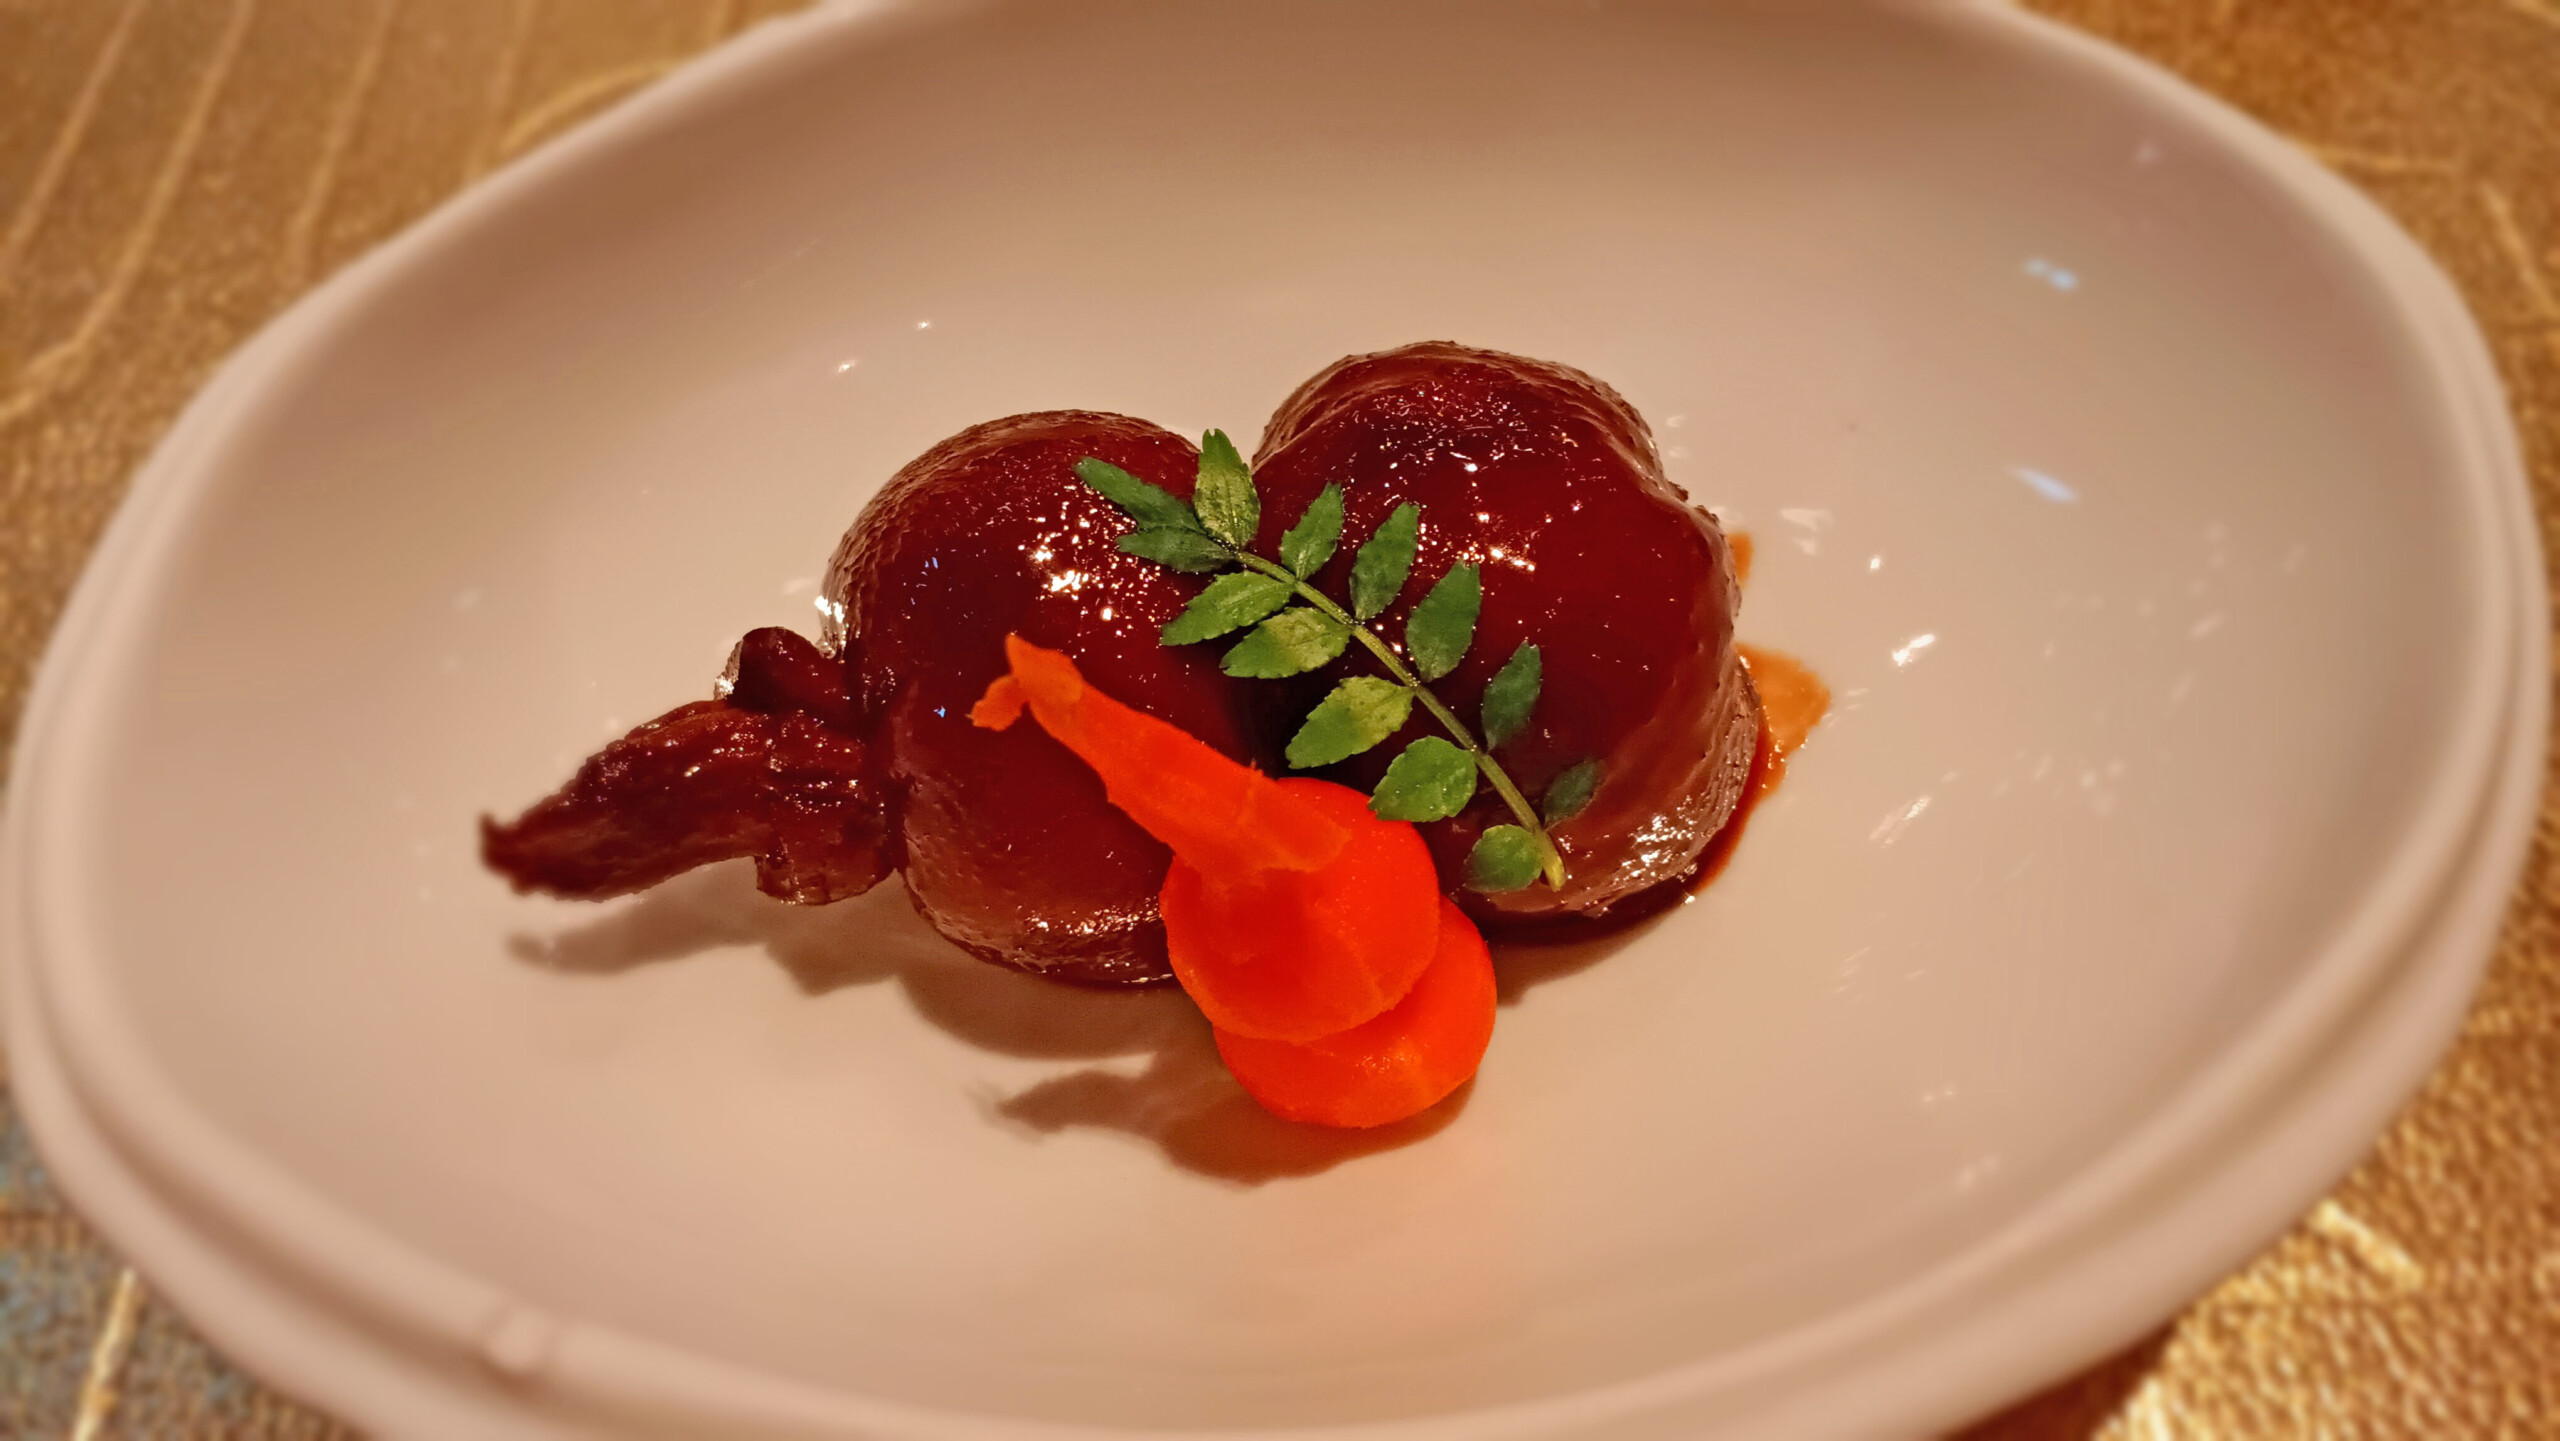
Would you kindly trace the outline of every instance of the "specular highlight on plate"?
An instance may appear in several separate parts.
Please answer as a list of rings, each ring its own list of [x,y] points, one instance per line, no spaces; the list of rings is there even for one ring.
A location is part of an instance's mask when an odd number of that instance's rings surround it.
[[[1623,924],[1675,900],[1715,865],[1828,702],[1822,684],[1794,661],[1739,646],[1734,628],[1749,551],[1665,479],[1647,425],[1612,388],[1568,366],[1429,341],[1337,362],[1300,387],[1273,415],[1250,465],[1217,430],[1198,447],[1143,419],[1075,410],[1013,416],[966,429],[904,467],[836,547],[821,638],[765,627],[741,639],[716,697],[669,710],[592,756],[567,785],[510,823],[483,820],[482,857],[521,889],[589,900],[628,894],[711,862],[751,856],[767,895],[812,906],[858,895],[897,871],[921,915],[969,954],[1057,981],[1108,987],[1178,981],[1211,1022],[1226,1066],[1265,1108],[1297,1122],[1364,1128],[1419,1114],[1472,1078],[1493,1034],[1496,989],[1485,939]]]

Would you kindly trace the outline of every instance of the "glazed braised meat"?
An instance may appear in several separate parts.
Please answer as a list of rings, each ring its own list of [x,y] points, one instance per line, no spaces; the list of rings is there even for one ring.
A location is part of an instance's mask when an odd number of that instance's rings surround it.
[[[1282,741],[1340,672],[1280,683],[1226,677],[1216,647],[1162,645],[1159,633],[1204,583],[1118,550],[1128,518],[1077,479],[1076,461],[1095,456],[1181,497],[1191,496],[1199,453],[1183,438],[1126,416],[1054,411],[993,421],[952,437],[901,470],[845,535],[830,566],[825,644],[768,628],[742,639],[722,698],[679,707],[604,749],[565,787],[509,824],[483,821],[483,856],[520,888],[585,899],[627,894],[709,861],[753,856],[762,890],[796,904],[831,903],[900,870],[916,906],[944,936],[984,959],[1083,984],[1147,983],[1169,975],[1157,903],[1170,853],[1107,801],[1096,774],[1035,725],[993,731],[970,724],[969,708],[1006,669],[1006,635],[1069,654],[1096,688],[1186,730],[1230,757],[1277,773]],[[1367,536],[1398,502],[1420,501],[1424,517],[1413,579],[1379,626],[1400,636],[1405,609],[1455,563],[1483,566],[1483,609],[1469,658],[1436,689],[1469,716],[1493,673],[1523,640],[1542,647],[1545,685],[1528,728],[1502,748],[1502,762],[1532,796],[1578,760],[1597,758],[1604,776],[1589,808],[1551,831],[1568,865],[1567,885],[1462,897],[1481,919],[1518,924],[1596,914],[1687,875],[1741,797],[1759,732],[1759,708],[1732,641],[1737,586],[1723,534],[1664,478],[1643,421],[1613,392],[1580,371],[1439,342],[1341,361],[1301,388],[1270,422],[1256,461],[1264,554],[1327,482],[1345,486],[1348,538]],[[1475,834],[1505,818],[1489,791],[1457,818],[1421,828],[1452,887]],[[1423,722],[1336,770],[1332,777],[1366,789]],[[1353,546],[1346,542],[1316,583],[1343,595]]]
[[[1545,666],[1542,698],[1527,729],[1502,749],[1502,762],[1531,797],[1577,760],[1598,757],[1604,777],[1588,809],[1550,831],[1567,864],[1568,882],[1489,895],[1457,889],[1463,860],[1480,831],[1510,819],[1489,788],[1457,819],[1423,828],[1449,885],[1481,923],[1596,915],[1644,891],[1685,878],[1742,798],[1760,732],[1759,703],[1736,652],[1733,621],[1740,594],[1728,545],[1718,525],[1665,479],[1646,424],[1615,391],[1576,369],[1437,341],[1340,361],[1302,386],[1272,417],[1252,466],[1263,495],[1263,547],[1329,482],[1344,485],[1347,535],[1365,535],[1402,500],[1424,506],[1415,577],[1380,624],[1399,636],[1406,611],[1452,564],[1480,563],[1484,606],[1467,660],[1436,688],[1460,715],[1474,715],[1487,682],[1521,642],[1538,642]],[[1367,790],[1393,756],[1430,724],[1418,710],[1403,734],[1342,766],[1333,778]],[[1347,587],[1348,548],[1319,577],[1329,593]]]
[[[838,545],[826,593],[841,610],[845,652],[884,790],[894,797],[903,875],[916,905],[943,935],[982,958],[1093,984],[1169,977],[1156,901],[1171,853],[1111,805],[1095,772],[1034,726],[995,732],[970,724],[969,708],[1005,668],[1006,634],[1070,654],[1096,686],[1246,762],[1266,762],[1248,743],[1249,689],[1221,674],[1215,653],[1162,646],[1159,633],[1198,590],[1198,582],[1117,550],[1127,520],[1074,476],[1076,460],[1094,455],[1187,498],[1197,471],[1195,447],[1161,428],[1125,417],[1075,412],[1018,416],[965,430],[904,468]]]
[[[828,580],[831,656],[786,631],[757,631],[742,643],[735,687],[724,699],[680,707],[606,748],[563,790],[507,826],[484,822],[484,858],[521,888],[583,899],[625,894],[710,861],[753,855],[766,893],[803,904],[843,899],[899,868],[915,905],[945,937],[982,958],[1086,985],[1144,983],[1169,978],[1156,900],[1170,853],[1109,803],[1095,774],[1035,726],[999,732],[971,726],[967,709],[1004,666],[1007,633],[1073,654],[1097,684],[1244,761],[1265,760],[1247,746],[1241,708],[1249,693],[1219,672],[1214,654],[1161,646],[1157,633],[1188,602],[1198,583],[1117,551],[1125,518],[1075,478],[1074,462],[1094,455],[1187,497],[1198,453],[1180,437],[1129,417],[1056,411],[978,425],[934,447],[891,480],[838,545]],[[788,649],[790,667],[762,662]]]

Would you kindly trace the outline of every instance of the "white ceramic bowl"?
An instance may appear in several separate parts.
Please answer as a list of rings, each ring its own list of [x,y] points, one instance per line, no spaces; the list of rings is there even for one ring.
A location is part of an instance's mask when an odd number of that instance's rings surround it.
[[[284,1384],[385,1435],[1073,1435],[1297,1426],[1396,1437],[1914,1432],[1958,1420],[2138,1332],[2272,1235],[2346,1166],[2451,1035],[2530,825],[2543,729],[2541,570],[2496,383],[2449,287],[2368,205],[2266,134],[2128,59],[1991,5],[1079,3],[848,5],[771,27],[496,179],[328,285],[231,365],[138,482],[49,656],[10,788],[10,1044],[31,1122],[74,1196],[215,1339]],[[1466,1105],[1390,1146],[1288,1131],[1226,1089],[1181,998],[1068,992],[960,959],[883,892],[824,912],[768,907],[725,869],[605,911],[515,898],[475,865],[473,818],[530,801],[605,737],[703,691],[742,629],[802,624],[833,538],[898,463],[972,420],[1070,404],[1249,433],[1296,381],[1339,354],[1432,336],[1567,360],[1614,382],[1656,422],[1673,476],[1759,541],[1744,634],[1808,659],[1841,699],[1712,891],[1619,943],[1505,957],[1512,1003]]]

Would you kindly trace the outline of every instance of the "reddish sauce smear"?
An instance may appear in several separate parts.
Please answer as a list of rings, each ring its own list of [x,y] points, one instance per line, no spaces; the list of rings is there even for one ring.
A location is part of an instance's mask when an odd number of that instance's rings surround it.
[[[1831,697],[1830,687],[1803,662],[1779,651],[1743,643],[1736,648],[1761,700],[1761,724],[1747,788],[1734,812],[1708,847],[1684,889],[1690,893],[1701,891],[1719,876],[1730,859],[1756,807],[1784,778],[1788,761],[1828,713]],[[1748,586],[1755,551],[1753,538],[1745,531],[1728,532],[1738,585]]]
[[[1743,644],[1737,649],[1760,694],[1762,706],[1761,731],[1752,762],[1749,783],[1740,803],[1706,850],[1684,889],[1692,894],[1716,880],[1729,861],[1759,803],[1776,788],[1785,775],[1788,761],[1828,712],[1831,695],[1828,686],[1799,660],[1767,648]],[[1736,537],[1746,547],[1748,537]]]

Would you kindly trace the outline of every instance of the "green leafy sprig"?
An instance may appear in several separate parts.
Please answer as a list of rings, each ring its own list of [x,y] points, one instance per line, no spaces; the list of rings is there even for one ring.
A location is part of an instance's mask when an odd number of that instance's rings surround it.
[[[1182,572],[1217,577],[1162,632],[1165,645],[1191,644],[1245,631],[1221,662],[1228,675],[1282,679],[1330,665],[1356,639],[1389,674],[1345,678],[1311,711],[1285,749],[1288,763],[1301,769],[1325,766],[1372,749],[1401,729],[1419,704],[1448,735],[1418,738],[1394,758],[1371,796],[1370,809],[1384,819],[1425,822],[1454,817],[1472,801],[1481,779],[1501,797],[1517,823],[1489,827],[1466,861],[1467,885],[1488,892],[1519,889],[1539,879],[1560,888],[1566,870],[1548,830],[1586,807],[1601,780],[1600,762],[1587,758],[1559,775],[1535,808],[1492,754],[1524,729],[1540,696],[1543,662],[1535,643],[1522,644],[1489,682],[1479,709],[1481,737],[1429,688],[1457,668],[1472,644],[1483,598],[1480,567],[1455,565],[1414,605],[1406,620],[1402,655],[1371,624],[1405,589],[1418,551],[1422,507],[1409,501],[1396,507],[1353,554],[1347,607],[1310,583],[1341,544],[1345,513],[1341,486],[1328,484],[1281,537],[1276,560],[1251,550],[1262,512],[1250,469],[1226,435],[1212,430],[1204,438],[1193,498],[1189,503],[1097,457],[1079,460],[1076,475],[1132,519],[1119,549]]]

